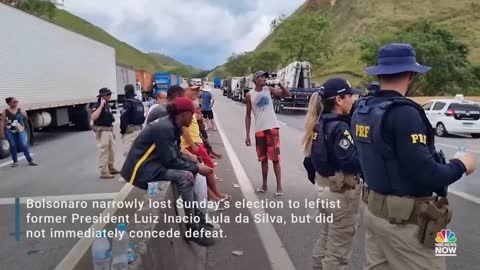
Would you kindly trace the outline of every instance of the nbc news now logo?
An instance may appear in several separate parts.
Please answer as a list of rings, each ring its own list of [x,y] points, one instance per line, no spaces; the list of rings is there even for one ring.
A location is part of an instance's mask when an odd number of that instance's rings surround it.
[[[457,240],[456,235],[454,232],[449,229],[442,229],[440,233],[439,231],[435,239],[435,255],[438,256],[456,256],[456,251],[457,247],[456,244]]]

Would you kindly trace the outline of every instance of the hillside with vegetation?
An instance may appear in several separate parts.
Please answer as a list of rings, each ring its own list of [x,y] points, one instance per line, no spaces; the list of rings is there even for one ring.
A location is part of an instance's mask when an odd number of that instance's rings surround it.
[[[115,48],[116,53],[117,63],[133,67],[138,70],[145,70],[150,72],[163,71],[168,71],[177,73],[185,77],[193,77],[202,71],[200,70],[183,64],[168,56],[156,53],[145,53],[128,44],[117,39],[102,29],[79,17],[74,15],[67,11],[55,7],[56,1],[52,0],[47,1],[43,0],[26,0],[22,1],[8,0],[0,0],[1,2],[13,5],[20,9],[50,21],[60,26]]]
[[[386,42],[410,42],[419,47],[418,57],[431,63],[444,63],[426,54],[449,53],[448,57],[454,57],[457,64],[444,72],[455,72],[464,76],[458,84],[451,87],[464,90],[471,94],[478,94],[480,87],[474,80],[480,80],[480,12],[480,3],[476,0],[424,0],[420,1],[404,0],[308,0],[289,17],[276,24],[270,35],[263,40],[251,54],[255,54],[262,51],[277,50],[284,57],[289,51],[281,43],[285,36],[292,36],[301,37],[296,32],[315,34],[320,30],[326,33],[316,41],[322,41],[315,44],[319,50],[324,50],[325,54],[320,56],[313,56],[308,60],[314,63],[313,76],[315,81],[321,82],[332,76],[344,76],[358,86],[364,86],[369,79],[364,74],[364,70],[367,65],[373,64],[371,58],[372,50],[377,49]],[[308,20],[301,18],[309,16],[327,18],[330,23],[314,30],[308,24]],[[223,74],[231,75],[226,64],[213,71],[212,75]],[[429,41],[425,37],[437,39]],[[282,67],[284,61],[277,68]],[[446,91],[442,89],[441,94]],[[324,30],[330,28],[328,32]]]

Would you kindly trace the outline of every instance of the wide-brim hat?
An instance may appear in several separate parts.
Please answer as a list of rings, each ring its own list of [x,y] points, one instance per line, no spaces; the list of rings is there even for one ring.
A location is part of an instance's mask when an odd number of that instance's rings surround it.
[[[406,72],[426,73],[431,70],[431,67],[425,66],[418,63],[416,59],[416,53],[414,48],[409,44],[393,43],[382,47],[379,51],[378,61],[378,65],[366,68],[366,75],[388,75],[401,73]]]
[[[97,97],[106,96],[113,94],[113,93],[110,89],[106,88],[101,88],[99,91],[99,95],[98,93]]]

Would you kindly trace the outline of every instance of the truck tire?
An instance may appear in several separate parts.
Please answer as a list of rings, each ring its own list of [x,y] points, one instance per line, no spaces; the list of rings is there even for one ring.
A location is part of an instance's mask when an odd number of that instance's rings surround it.
[[[30,119],[26,122],[26,124],[25,131],[27,135],[27,141],[28,145],[33,145],[35,140],[33,125],[33,124]]]
[[[74,124],[77,130],[82,131],[87,131],[92,129],[91,118],[91,112],[89,108],[88,109],[88,104],[86,104],[74,108],[72,112],[72,118],[71,120]]]
[[[5,139],[0,139],[0,160],[1,158],[5,158],[9,156],[10,156],[10,147],[8,141]]]

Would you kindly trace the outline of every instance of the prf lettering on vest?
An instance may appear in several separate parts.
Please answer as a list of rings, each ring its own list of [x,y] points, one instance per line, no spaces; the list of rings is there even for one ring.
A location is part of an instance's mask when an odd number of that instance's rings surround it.
[[[352,144],[354,143],[353,139],[349,131],[347,130],[345,130],[344,134],[347,138]]]
[[[356,136],[362,138],[368,138],[370,134],[369,133],[370,126],[364,125],[358,125],[357,123],[356,128]]]
[[[423,144],[427,144],[427,136],[422,134],[411,134],[412,142],[414,144],[420,143]]]

